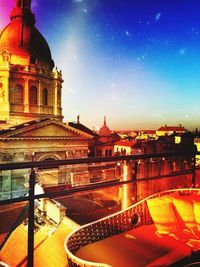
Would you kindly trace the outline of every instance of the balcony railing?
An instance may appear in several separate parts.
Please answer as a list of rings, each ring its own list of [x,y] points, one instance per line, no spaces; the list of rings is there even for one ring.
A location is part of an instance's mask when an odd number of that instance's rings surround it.
[[[115,195],[121,210],[151,194],[164,190],[182,187],[196,187],[197,183],[196,174],[196,155],[193,153],[164,153],[160,154],[151,154],[111,157],[71,159],[65,160],[57,160],[38,162],[26,162],[3,164],[0,165],[0,179],[1,193],[0,204],[5,205],[15,203],[28,203],[28,214],[24,217],[28,217],[28,253],[27,251],[28,267],[34,266],[34,234],[35,228],[34,224],[35,208],[35,201],[49,198],[58,201],[64,197],[77,195],[77,193],[94,192],[98,190],[107,190],[107,193]],[[1,244],[1,248],[4,246],[15,226],[13,225]],[[36,185],[40,184],[41,182],[47,190],[36,192]],[[108,205],[109,202],[104,200],[104,205]],[[104,215],[104,211],[97,213]],[[16,182],[21,181],[21,186]],[[72,218],[79,215],[73,214]],[[25,211],[23,209],[23,216]]]

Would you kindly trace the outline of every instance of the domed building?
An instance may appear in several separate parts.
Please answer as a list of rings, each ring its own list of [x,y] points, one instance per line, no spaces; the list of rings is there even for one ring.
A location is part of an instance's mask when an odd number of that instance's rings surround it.
[[[57,70],[53,70],[54,64],[48,44],[40,32],[35,28],[35,17],[31,10],[31,0],[16,0],[16,3],[10,15],[11,22],[3,29],[0,35],[0,119],[2,123],[4,122],[12,125],[26,122],[35,119],[46,117],[62,120],[61,96],[62,82],[62,74]]]
[[[41,161],[50,159],[61,160],[72,158],[79,158],[88,156],[90,144],[94,136],[93,131],[81,124],[79,118],[77,123],[63,123],[62,108],[61,104],[62,100],[61,93],[63,80],[61,72],[54,68],[54,64],[49,46],[47,42],[40,32],[35,28],[35,17],[31,10],[31,0],[15,0],[15,6],[11,12],[10,18],[10,22],[0,33],[0,163],[28,161]],[[1,177],[0,188],[1,192],[9,190],[10,180],[14,180],[11,174],[7,173],[5,177]],[[62,176],[62,181],[55,180],[54,183],[67,182],[68,180],[67,175]]]
[[[104,117],[104,123],[102,127],[100,128],[99,132],[99,136],[104,137],[109,137],[111,134],[111,132],[106,123],[106,117]]]
[[[103,157],[114,156],[114,146],[115,142],[119,139],[119,136],[114,133],[111,133],[111,132],[106,123],[106,117],[104,117],[104,122],[102,127],[100,128],[99,133],[94,139],[95,139],[94,154],[97,157]]]

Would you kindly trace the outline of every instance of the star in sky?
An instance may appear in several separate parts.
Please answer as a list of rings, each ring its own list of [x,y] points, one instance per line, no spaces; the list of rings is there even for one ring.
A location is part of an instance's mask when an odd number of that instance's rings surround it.
[[[159,21],[162,14],[161,12],[158,12],[155,17],[155,20],[157,23],[158,19]]]
[[[180,56],[181,55],[185,55],[186,53],[186,48],[181,48],[179,51]]]
[[[73,3],[82,3],[84,1],[82,0],[72,0]]]

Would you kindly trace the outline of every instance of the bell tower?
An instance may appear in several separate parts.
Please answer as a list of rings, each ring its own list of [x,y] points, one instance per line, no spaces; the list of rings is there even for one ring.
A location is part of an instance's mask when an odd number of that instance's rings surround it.
[[[50,118],[54,118],[62,121],[61,93],[63,80],[62,79],[62,73],[56,69],[54,69],[54,64],[48,44],[40,32],[35,27],[35,17],[31,10],[31,0],[15,0],[15,6],[11,12],[10,17],[11,22],[4,28],[0,35],[0,122],[5,122],[11,125],[22,123],[32,120],[39,119],[46,117]]]

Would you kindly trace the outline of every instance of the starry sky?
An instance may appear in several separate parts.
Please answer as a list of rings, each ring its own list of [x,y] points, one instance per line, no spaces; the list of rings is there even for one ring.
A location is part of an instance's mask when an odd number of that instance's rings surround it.
[[[111,130],[124,129],[156,129],[162,125],[175,125],[182,124],[188,129],[200,128],[200,0],[194,0],[68,0],[32,0],[32,9],[36,16],[36,26],[47,40],[51,49],[55,65],[62,70],[64,80],[63,89],[63,113],[66,121],[75,121],[78,114],[82,123],[91,128],[99,129],[103,123],[103,117],[107,115],[107,123]],[[9,14],[14,4],[14,0],[0,0],[0,28],[4,27],[9,21]]]

